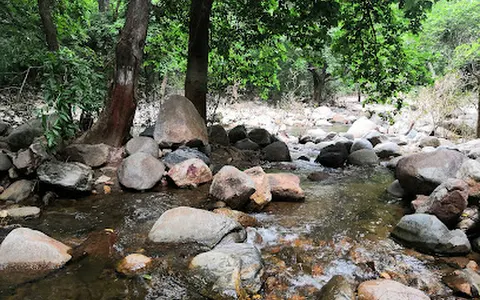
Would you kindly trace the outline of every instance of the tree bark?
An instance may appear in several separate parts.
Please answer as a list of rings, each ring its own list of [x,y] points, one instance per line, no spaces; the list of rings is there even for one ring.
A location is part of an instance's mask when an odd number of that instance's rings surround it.
[[[116,46],[116,69],[108,100],[105,108],[95,125],[83,136],[77,142],[92,144],[103,143],[116,147],[123,145],[129,135],[129,132],[132,125],[136,107],[136,101],[135,94],[143,53],[149,18],[150,4],[150,0],[130,0],[128,7],[125,24],[121,33],[120,38]]]
[[[480,73],[476,75],[477,83],[478,102],[477,113],[477,124],[476,137],[479,138],[480,138]]]
[[[97,0],[98,4],[98,6],[99,12],[104,13],[108,11],[109,9],[109,0]]]
[[[192,0],[190,11],[189,40],[188,49],[188,55],[187,70],[185,84],[185,95],[194,105],[205,121],[206,119],[206,101],[207,91],[208,69],[209,37],[210,16],[213,0]]]
[[[325,101],[323,93],[325,88],[326,82],[329,75],[326,71],[327,71],[327,64],[325,64],[322,68],[320,73],[319,73],[317,68],[310,64],[308,70],[312,73],[313,79],[313,100],[314,102],[319,104]]]
[[[44,32],[46,39],[48,50],[54,52],[59,50],[59,45],[57,37],[57,33],[55,25],[53,21],[52,12],[53,0],[38,0],[38,7]]]

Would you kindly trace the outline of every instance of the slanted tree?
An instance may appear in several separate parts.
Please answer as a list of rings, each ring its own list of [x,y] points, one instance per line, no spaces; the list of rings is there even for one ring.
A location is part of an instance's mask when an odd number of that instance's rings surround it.
[[[103,143],[117,147],[122,145],[126,140],[132,125],[137,103],[135,95],[143,53],[149,18],[150,4],[150,0],[130,0],[127,11],[125,24],[121,32],[119,40],[116,46],[116,61],[115,72],[112,85],[109,94],[109,98],[103,111],[95,125],[79,139],[79,142],[95,144],[96,143]]]
[[[185,83],[185,95],[195,106],[202,117],[206,119],[206,104],[207,88],[208,70],[209,38],[210,15],[212,7],[213,0],[192,0],[191,4],[190,13],[189,38],[188,47],[188,54],[187,69]]]
[[[38,0],[38,5],[39,13],[41,18],[43,29],[46,39],[47,44],[49,51],[58,51],[59,47],[57,36],[57,31],[55,25],[53,21],[52,12],[53,0]]]

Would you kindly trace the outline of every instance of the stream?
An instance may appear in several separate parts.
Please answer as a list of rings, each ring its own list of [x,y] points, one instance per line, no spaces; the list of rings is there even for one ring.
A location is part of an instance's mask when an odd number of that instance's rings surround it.
[[[426,292],[434,299],[446,299],[452,292],[441,283],[441,277],[448,266],[432,256],[424,255],[402,247],[389,238],[389,232],[409,209],[405,204],[387,194],[386,189],[393,180],[392,172],[382,167],[368,168],[357,168],[349,167],[342,170],[329,170],[329,178],[320,182],[310,182],[306,176],[313,171],[325,171],[320,165],[298,161],[294,173],[300,176],[306,196],[305,203],[272,202],[263,212],[254,214],[261,226],[248,229],[248,242],[256,245],[261,250],[265,265],[265,283],[257,299],[315,299],[315,294],[333,275],[343,275],[353,284],[380,277],[393,279]],[[186,269],[195,249],[169,248],[157,248],[147,243],[147,234],[160,215],[167,210],[179,206],[189,206],[208,209],[212,206],[207,199],[208,184],[194,190],[165,189],[161,191],[144,193],[125,193],[93,196],[83,199],[58,199],[43,210],[40,218],[16,222],[23,226],[39,230],[50,236],[71,246],[79,245],[91,232],[112,228],[118,236],[114,246],[119,258],[132,253],[142,252],[155,259],[155,268],[149,275],[130,278],[124,277],[115,272],[112,260],[88,256],[73,262],[41,279],[20,285],[0,288],[0,299],[208,299],[200,294],[202,289],[201,281],[190,277]],[[275,172],[279,170],[270,169],[266,172]]]

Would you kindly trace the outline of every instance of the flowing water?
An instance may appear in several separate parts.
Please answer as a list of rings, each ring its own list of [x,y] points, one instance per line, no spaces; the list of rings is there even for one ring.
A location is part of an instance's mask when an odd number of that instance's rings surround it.
[[[391,278],[426,291],[432,296],[443,299],[450,291],[441,284],[438,262],[435,258],[404,249],[387,237],[392,228],[406,212],[404,205],[386,194],[385,189],[394,180],[390,171],[379,167],[370,169],[350,168],[340,171],[330,171],[330,177],[322,182],[309,182],[305,176],[313,170],[322,170],[317,166],[303,162],[294,172],[302,178],[302,186],[306,193],[306,201],[301,203],[271,203],[264,212],[255,214],[261,225],[256,228],[248,228],[248,242],[256,244],[261,250],[265,263],[265,284],[258,299],[315,299],[315,293],[334,275],[343,275],[354,284],[381,276]],[[89,257],[69,263],[63,268],[40,279],[20,285],[5,287],[0,290],[0,298],[7,299],[207,299],[200,295],[202,288],[199,280],[192,280],[188,273],[187,266],[193,250],[172,247],[160,249],[148,244],[146,237],[150,229],[159,216],[168,209],[183,205],[204,208],[211,207],[207,199],[208,185],[195,190],[179,190],[171,188],[160,192],[144,193],[127,193],[98,196],[77,200],[62,199],[45,208],[40,218],[19,222],[23,226],[39,230],[69,245],[79,245],[90,232],[111,228],[117,233],[118,237],[114,247],[119,257],[136,252],[142,252],[155,258],[155,268],[149,275],[130,278],[121,276],[114,271],[114,264],[110,259]]]

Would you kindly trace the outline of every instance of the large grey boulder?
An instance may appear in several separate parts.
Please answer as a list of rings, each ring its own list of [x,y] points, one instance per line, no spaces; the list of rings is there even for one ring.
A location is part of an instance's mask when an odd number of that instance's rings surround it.
[[[261,128],[255,128],[250,131],[247,136],[251,140],[262,147],[264,147],[272,143],[272,137],[270,133],[265,129]]]
[[[361,138],[363,139],[355,139],[350,149],[351,154],[352,153],[359,150],[366,149],[372,150],[373,148],[373,146],[369,140]]]
[[[187,207],[178,207],[169,210],[162,214],[150,231],[148,237],[152,242],[159,243],[173,243],[177,244],[190,243],[194,243],[205,246],[211,249],[221,242],[227,241],[242,242],[246,239],[246,233],[243,227],[238,223],[228,217],[204,210]]]
[[[22,179],[24,180],[19,180],[11,184],[4,192],[0,194],[0,200],[7,200],[12,201],[16,203],[20,202],[26,199],[32,194],[35,184],[33,181]]]
[[[423,292],[417,289],[409,287],[393,280],[381,279],[366,281],[360,284],[358,288],[358,298],[362,300],[428,300],[431,298]]]
[[[376,130],[378,126],[376,124],[365,117],[362,117],[354,122],[347,132],[348,134],[352,134],[355,138],[360,138],[366,134],[373,130]]]
[[[421,251],[443,255],[462,255],[471,252],[471,245],[465,233],[459,229],[450,231],[436,216],[427,214],[414,214],[404,216],[395,227],[391,234],[395,239],[405,245]]]
[[[73,163],[69,163],[54,161],[50,161],[48,162],[43,162],[37,170],[38,179],[43,182],[52,185],[70,190],[84,192],[92,190],[93,178],[93,172],[90,167],[80,163],[75,162]]]
[[[226,146],[228,146],[230,143],[229,137],[226,131],[222,125],[216,124],[217,125],[213,125],[208,128],[209,139],[210,143],[215,144]]]
[[[229,141],[233,144],[243,139],[247,138],[247,131],[245,126],[243,125],[237,125],[228,132]]]
[[[291,159],[290,152],[288,147],[285,143],[281,141],[277,141],[267,146],[263,149],[263,153],[265,160],[272,162],[282,162],[287,161],[287,162],[291,161]]]
[[[210,161],[209,157],[202,152],[196,149],[184,147],[185,148],[179,148],[174,151],[167,154],[162,158],[162,162],[169,168],[171,168],[175,165],[189,159],[196,158],[202,160],[205,164],[209,165]]]
[[[386,158],[400,156],[402,155],[400,147],[397,143],[393,142],[385,142],[376,145],[373,150],[374,150],[378,157],[382,158]]]
[[[347,162],[352,165],[363,166],[367,166],[376,165],[379,163],[379,159],[375,152],[372,150],[366,149],[363,149],[352,152],[348,157]]]
[[[250,177],[250,176],[232,166],[223,166],[220,170],[214,177],[210,187],[209,194],[213,199],[224,202],[233,209],[241,210],[243,208],[248,204],[250,198],[255,192],[255,182]]]
[[[40,119],[35,119],[16,128],[7,136],[6,141],[9,145],[12,151],[17,151],[21,149],[25,149],[29,147],[33,142],[35,138],[41,136],[43,133],[42,123]]]
[[[165,165],[157,159],[149,154],[142,152],[137,152],[123,160],[122,163],[118,169],[117,173],[119,181],[125,187],[137,190],[147,190],[153,188],[160,180],[164,174],[165,170]]]
[[[155,126],[154,135],[155,141],[162,147],[170,147],[173,145],[180,145],[197,140],[201,141],[204,145],[208,144],[208,135],[206,126],[203,119],[190,100],[185,97],[178,95],[172,95],[161,104],[160,109]]]
[[[101,144],[96,144],[92,145],[88,144],[72,144],[65,148],[63,155],[66,159],[68,161],[78,162],[94,168],[99,167],[107,163],[109,157],[110,149],[109,145]]]
[[[254,245],[242,243],[235,243],[233,244],[219,245],[212,250],[198,255],[194,257],[190,265],[192,269],[198,272],[209,282],[213,284],[213,291],[220,293],[235,294],[240,290],[244,290],[251,294],[257,293],[260,289],[262,285],[263,265],[260,251]]]
[[[404,157],[398,163],[396,169],[396,177],[399,181],[401,185],[405,190],[407,194],[414,195],[420,194],[429,195],[436,187],[449,178],[454,178],[466,158],[462,153],[452,150],[438,150],[433,152],[416,154]]]
[[[159,155],[159,149],[158,145],[154,139],[149,137],[143,136],[138,136],[140,137],[135,137],[129,140],[125,146],[125,149],[128,155],[131,155],[138,152],[141,152],[149,154],[157,159]]]
[[[326,167],[334,168],[338,168],[343,167],[348,157],[349,153],[346,144],[337,142],[336,144],[330,145],[322,149],[320,153],[315,160],[316,163],[319,163]]]
[[[10,158],[7,154],[3,153],[0,153],[0,172],[4,172],[9,170],[12,166],[12,162]]]
[[[253,151],[258,150],[261,148],[260,145],[259,145],[248,138],[244,138],[244,139],[238,141],[234,143],[234,147],[241,150],[251,150]]]
[[[473,180],[479,182],[480,182],[480,162],[476,160],[470,159],[466,159],[461,166],[456,175],[457,178],[467,181],[469,180]]]

